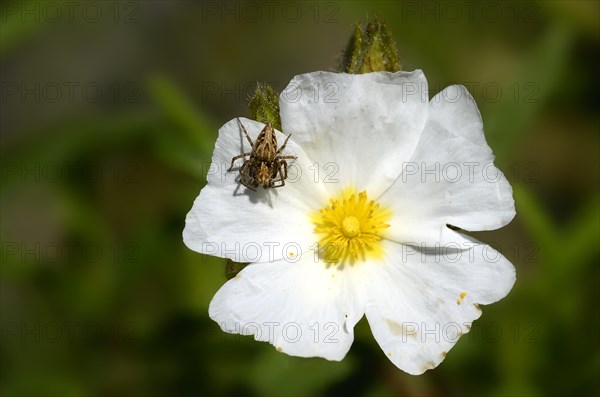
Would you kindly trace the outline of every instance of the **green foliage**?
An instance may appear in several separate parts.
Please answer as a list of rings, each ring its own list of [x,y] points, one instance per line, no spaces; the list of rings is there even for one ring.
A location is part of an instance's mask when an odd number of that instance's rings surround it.
[[[152,96],[165,113],[169,117],[178,124],[182,132],[186,134],[189,140],[202,155],[206,156],[212,154],[213,145],[209,139],[215,136],[214,132],[214,124],[207,121],[207,117],[201,113],[201,111],[184,96],[179,88],[168,78],[161,76],[157,76],[149,80],[148,86]]]
[[[337,363],[333,363],[316,358],[306,358],[291,357],[276,351],[273,347],[269,346],[255,361],[253,366],[247,372],[247,381],[259,396],[305,396],[324,395],[328,386],[337,381],[342,380],[350,375],[354,364],[351,359]]]
[[[488,141],[501,162],[505,160],[508,155],[528,133],[531,125],[541,110],[548,97],[552,94],[567,63],[568,53],[570,46],[570,32],[560,25],[555,25],[546,32],[534,50],[524,58],[523,64],[512,81],[507,82],[505,92],[500,98],[498,102],[490,106],[490,113],[484,122],[490,127],[486,129]],[[508,113],[512,117],[505,117]]]

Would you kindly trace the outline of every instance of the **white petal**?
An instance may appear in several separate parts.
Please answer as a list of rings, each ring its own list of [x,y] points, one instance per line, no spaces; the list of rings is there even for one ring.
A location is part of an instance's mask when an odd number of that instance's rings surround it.
[[[410,161],[403,166],[403,172],[390,189],[380,198],[380,202],[393,208],[393,218],[388,222],[391,226],[386,237],[399,242],[430,245],[435,243],[460,242],[461,236],[447,228],[447,224],[471,231],[491,230],[499,228],[510,222],[515,214],[514,202],[510,185],[500,170],[493,165],[494,157],[485,140],[481,116],[473,99],[463,86],[450,86],[431,99],[428,120],[417,147]]]
[[[399,174],[402,163],[408,161],[414,150],[425,122],[428,105],[427,82],[422,72],[418,70],[411,73],[403,72],[393,73],[381,72],[357,75],[339,73],[317,72],[296,76],[280,96],[280,107],[282,126],[284,133],[293,133],[297,143],[304,149],[310,159],[315,162],[313,170],[333,194],[346,187],[352,185],[361,190],[366,188],[370,194],[377,196],[390,186]]]
[[[310,251],[295,263],[284,261],[249,265],[219,290],[210,304],[209,315],[226,332],[254,336],[256,340],[270,342],[280,351],[290,355],[304,357],[321,357],[331,360],[340,360],[346,355],[353,341],[353,328],[363,314],[356,299],[352,294],[344,272],[314,261]]]
[[[490,247],[465,236],[470,248],[464,251],[440,252],[436,255],[432,252],[417,252],[411,247],[391,242],[386,243],[386,263],[370,263],[365,265],[356,276],[355,284],[361,282],[366,302],[366,315],[374,336],[386,355],[397,367],[411,374],[420,374],[437,366],[461,336],[469,331],[472,322],[482,314],[477,304],[489,304],[503,298],[513,286],[515,279],[515,270],[509,261]],[[467,293],[461,300],[462,292]]]
[[[283,154],[297,156],[299,159],[289,161],[289,172],[285,187],[265,190],[259,187],[255,193],[239,184],[235,181],[239,173],[238,168],[228,171],[233,157],[252,150],[235,118],[220,128],[211,164],[208,168],[207,184],[195,201],[193,207],[187,216],[183,236],[185,244],[193,250],[210,255],[230,258],[237,262],[263,262],[282,258],[290,246],[300,245],[305,250],[314,243],[313,225],[309,222],[308,211],[319,208],[320,203],[326,200],[325,189],[307,176],[309,164],[305,154],[291,137]],[[254,141],[265,124],[241,118],[243,124]],[[286,136],[276,131],[279,145],[283,144]],[[236,164],[241,165],[241,158]]]

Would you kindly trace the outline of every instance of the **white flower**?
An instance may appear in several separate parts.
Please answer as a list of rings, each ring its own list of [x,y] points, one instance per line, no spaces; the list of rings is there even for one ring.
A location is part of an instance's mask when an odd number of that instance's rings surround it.
[[[297,156],[284,187],[253,192],[237,185],[235,172],[226,172],[233,157],[250,149],[235,119],[221,127],[206,184],[188,215],[183,235],[186,245],[197,252],[251,263],[219,290],[210,304],[209,315],[226,332],[254,335],[256,340],[268,341],[280,351],[296,356],[342,360],[352,345],[354,326],[365,314],[379,346],[397,367],[414,375],[438,366],[448,351],[481,314],[478,304],[489,304],[504,298],[515,282],[515,270],[511,263],[489,246],[460,233],[456,228],[471,231],[490,230],[505,226],[515,215],[511,186],[493,163],[493,155],[485,140],[481,117],[471,96],[463,86],[450,86],[428,101],[426,79],[421,71],[354,75],[318,72],[296,76],[279,98],[283,132],[292,135],[285,152]],[[248,119],[240,119],[254,140],[265,125]],[[279,145],[286,136],[277,131]]]

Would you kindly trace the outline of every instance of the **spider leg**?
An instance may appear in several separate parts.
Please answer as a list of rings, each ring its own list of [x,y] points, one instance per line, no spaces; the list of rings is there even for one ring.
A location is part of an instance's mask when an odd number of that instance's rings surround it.
[[[239,183],[248,188],[256,192],[255,186],[256,188],[255,178],[251,175],[251,171],[252,161],[250,160],[246,160],[240,169],[240,174]]]
[[[282,152],[285,148],[289,139],[290,139],[291,135],[292,134],[288,135],[283,144],[277,151],[276,154],[277,152],[277,154]]]
[[[246,175],[248,171],[249,165],[250,167],[251,161],[246,159],[240,168],[239,173],[240,171],[240,175],[246,176]]]
[[[243,153],[239,155],[232,158],[231,166],[229,167],[228,171],[231,171],[233,167],[234,163],[237,159],[243,158],[243,157],[251,155],[251,152],[246,152],[248,153]]]
[[[274,171],[272,176],[274,180],[273,182],[281,182],[282,184],[276,187],[284,186],[285,184],[284,180],[288,178],[288,165],[286,161],[281,160],[283,157],[276,157],[273,165]],[[275,178],[279,177],[279,179]]]
[[[245,173],[244,175],[241,175],[239,182],[244,186],[249,189],[253,191],[257,191],[256,190],[251,184],[253,180],[253,178],[250,178],[250,180],[247,180]]]
[[[288,175],[287,161],[281,161],[282,168],[284,172],[283,180],[287,179]]]
[[[283,160],[288,159],[292,160],[297,159],[297,156],[277,156],[277,158]]]
[[[238,117],[237,120],[239,124],[243,130],[244,133],[252,149],[254,150],[254,144],[251,139],[247,131],[239,119]]]
[[[242,185],[243,185],[247,188],[255,192],[256,192],[256,189],[250,185],[246,183],[242,182],[241,181]]]
[[[274,181],[272,187],[277,188],[285,186],[285,180],[287,177],[287,164],[285,161],[281,161],[280,163],[279,161],[279,166],[277,169],[277,174],[279,175],[280,179],[276,181]],[[281,184],[276,186],[274,182],[280,182]],[[285,172],[285,177],[284,175]]]

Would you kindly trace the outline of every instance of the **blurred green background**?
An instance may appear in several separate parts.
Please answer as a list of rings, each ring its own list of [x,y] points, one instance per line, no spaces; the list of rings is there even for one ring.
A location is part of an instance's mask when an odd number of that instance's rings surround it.
[[[599,1],[492,2],[350,1],[339,2],[293,1],[274,3],[159,1],[135,2],[1,2],[1,282],[1,341],[0,392],[1,396],[166,395],[327,395],[472,396],[600,395],[599,302],[599,113]],[[181,237],[185,216],[203,185],[218,128],[233,117],[248,115],[247,98],[258,82],[268,82],[280,91],[295,74],[318,70],[336,70],[354,24],[376,14],[385,18],[397,41],[404,70],[424,69],[433,94],[452,83],[466,84],[480,107],[488,141],[515,191],[517,217],[502,230],[474,234],[499,249],[517,268],[517,283],[507,298],[489,307],[438,368],[415,378],[393,367],[376,344],[364,319],[357,325],[355,342],[344,362],[294,358],[276,352],[270,345],[223,333],[206,315],[211,297],[226,280],[223,260],[202,256],[184,247]]]

